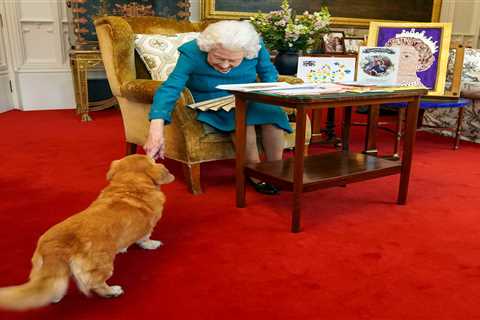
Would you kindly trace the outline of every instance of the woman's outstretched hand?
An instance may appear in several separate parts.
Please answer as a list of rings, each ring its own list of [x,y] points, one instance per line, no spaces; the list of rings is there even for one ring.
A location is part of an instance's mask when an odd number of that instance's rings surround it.
[[[155,119],[150,121],[150,125],[149,134],[146,142],[143,147],[147,155],[155,160],[159,158],[163,159],[165,150],[164,131],[164,119]]]

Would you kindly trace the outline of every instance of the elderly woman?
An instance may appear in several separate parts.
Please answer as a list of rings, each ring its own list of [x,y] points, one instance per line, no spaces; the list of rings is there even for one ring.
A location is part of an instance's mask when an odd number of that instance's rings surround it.
[[[227,84],[252,83],[256,81],[257,75],[262,82],[275,82],[278,78],[278,73],[270,60],[270,56],[258,34],[250,23],[246,21],[222,21],[210,25],[199,35],[198,39],[189,42],[179,47],[180,56],[175,68],[168,78],[155,94],[150,114],[151,121],[148,139],[144,147],[148,155],[154,158],[163,157],[164,153],[164,125],[171,121],[171,113],[178,98],[185,86],[190,90],[196,102],[212,99],[228,95],[228,92],[217,89],[216,85]],[[246,153],[247,161],[254,162],[260,162],[256,139],[255,126],[260,126],[262,142],[267,160],[281,160],[284,144],[284,138],[283,131],[292,132],[285,112],[281,108],[261,103],[250,103],[247,110],[247,140]],[[196,119],[224,132],[233,132],[235,128],[235,118],[234,111],[199,111]],[[279,191],[273,186],[264,182],[250,181],[258,192],[269,194],[275,194]]]

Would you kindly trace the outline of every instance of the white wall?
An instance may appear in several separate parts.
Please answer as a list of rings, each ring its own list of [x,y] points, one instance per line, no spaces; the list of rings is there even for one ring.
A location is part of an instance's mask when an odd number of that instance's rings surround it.
[[[25,110],[60,109],[75,107],[73,86],[68,57],[68,25],[66,7],[62,0],[7,0],[5,4],[6,10],[6,25],[10,37],[9,46],[12,58],[11,64],[14,71],[14,78],[19,108]]]
[[[456,43],[471,47],[478,48],[479,46],[480,18],[480,0],[442,0],[441,22],[453,22],[452,41]]]

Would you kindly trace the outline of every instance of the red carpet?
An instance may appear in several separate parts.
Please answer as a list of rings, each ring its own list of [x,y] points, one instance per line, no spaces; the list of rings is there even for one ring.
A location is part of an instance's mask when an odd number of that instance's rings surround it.
[[[210,163],[203,168],[204,195],[194,197],[187,192],[178,164],[166,162],[178,179],[164,188],[168,198],[164,215],[151,238],[163,240],[165,246],[154,252],[133,248],[117,256],[114,275],[109,283],[123,286],[125,295],[117,299],[109,300],[81,295],[72,283],[66,297],[58,304],[25,313],[0,313],[0,319],[69,319],[363,319],[480,319],[480,146],[463,142],[459,151],[451,151],[451,139],[418,132],[408,206],[395,205],[398,177],[390,177],[309,193],[304,196],[304,232],[296,234],[289,233],[291,194],[284,192],[278,197],[261,196],[248,189],[246,209],[236,209],[234,205],[233,161]],[[30,268],[30,259],[39,236],[53,224],[86,207],[106,184],[105,175],[111,160],[122,157],[124,152],[122,123],[118,111],[112,110],[94,113],[92,123],[81,123],[71,110],[60,111],[22,112],[14,111],[0,114],[0,188],[0,287],[26,282]],[[364,129],[356,128],[352,131],[354,149],[360,149]],[[391,136],[380,132],[380,146],[386,153],[391,150]],[[314,147],[313,152],[329,151],[328,147]]]

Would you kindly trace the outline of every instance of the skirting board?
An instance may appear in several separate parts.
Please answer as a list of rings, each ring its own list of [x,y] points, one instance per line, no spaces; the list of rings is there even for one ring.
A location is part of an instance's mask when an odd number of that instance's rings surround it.
[[[41,110],[64,109],[74,109],[76,104],[75,103],[74,92],[71,72],[53,72],[43,73],[33,72],[31,73],[27,72],[17,73],[18,81],[21,85],[19,95],[20,106],[22,110]]]

